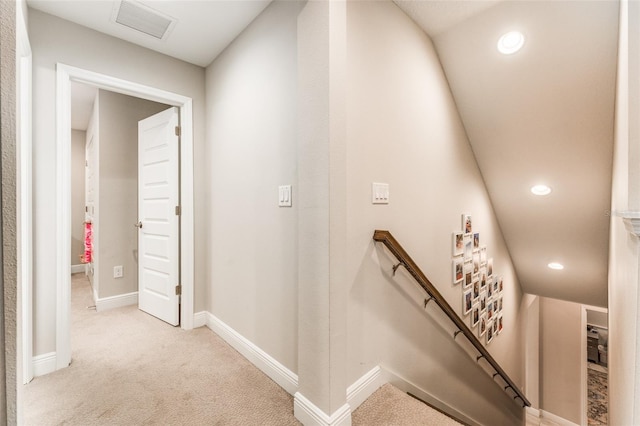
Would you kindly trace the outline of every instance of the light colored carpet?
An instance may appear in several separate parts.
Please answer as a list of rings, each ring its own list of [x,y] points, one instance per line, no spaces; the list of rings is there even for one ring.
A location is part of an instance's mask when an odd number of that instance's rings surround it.
[[[35,379],[25,387],[23,403],[24,425],[296,425],[301,424],[293,417],[293,398],[214,333],[205,327],[184,332],[140,311],[133,306],[95,313],[89,282],[82,273],[72,276],[72,363],[70,367]],[[351,415],[353,426],[458,425],[460,424],[388,384],[380,388]]]
[[[24,394],[24,422],[28,425],[190,425],[299,425],[293,414],[292,397],[239,354],[214,333],[204,327],[190,331],[172,327],[140,311],[134,306],[97,313],[87,307],[93,304],[88,282],[81,273],[72,278],[72,363],[70,367],[35,379],[27,385]]]
[[[395,387],[389,384],[385,384],[373,394],[359,407],[352,414],[352,425],[361,425],[410,426],[420,425],[457,426],[462,424],[456,421],[421,402],[409,396]]]

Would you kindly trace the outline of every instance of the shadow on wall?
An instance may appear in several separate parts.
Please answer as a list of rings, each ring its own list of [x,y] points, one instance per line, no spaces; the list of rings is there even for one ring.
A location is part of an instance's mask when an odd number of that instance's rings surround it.
[[[396,258],[381,245],[372,240],[367,247],[350,290],[351,331],[354,336],[361,336],[358,346],[351,346],[353,351],[363,352],[349,355],[354,369],[354,362],[369,368],[379,365],[406,381],[412,383],[432,397],[480,423],[496,423],[515,420],[520,409],[503,390],[498,378],[492,379],[493,369],[481,360],[476,362],[477,351],[461,334],[454,339],[455,326],[446,315],[435,303],[430,303],[424,309],[424,300],[429,298],[426,293],[401,266],[393,277],[392,269]]]

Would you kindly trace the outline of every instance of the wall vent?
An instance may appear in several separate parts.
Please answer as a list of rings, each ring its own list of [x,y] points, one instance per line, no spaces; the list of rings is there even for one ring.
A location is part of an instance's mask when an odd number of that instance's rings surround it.
[[[173,18],[134,0],[122,0],[116,8],[112,17],[112,21],[151,36],[162,41],[167,37],[177,21]]]

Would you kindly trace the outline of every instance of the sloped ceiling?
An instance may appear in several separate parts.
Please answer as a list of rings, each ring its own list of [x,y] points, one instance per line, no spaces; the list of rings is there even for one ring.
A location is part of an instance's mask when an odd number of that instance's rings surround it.
[[[608,239],[614,121],[614,111],[618,26],[618,3],[614,1],[521,1],[481,2],[487,7],[472,15],[462,13],[468,5],[459,7],[461,13],[445,25],[432,25],[435,3],[454,4],[467,2],[426,2],[397,0],[397,4],[432,36],[488,190],[524,292],[599,306],[607,305]],[[515,29],[525,35],[525,44],[519,52],[505,57],[495,49],[500,36]],[[533,195],[529,189],[540,182],[552,187],[552,194],[542,197]],[[551,262],[561,262],[565,267],[564,271],[551,270],[546,265]]]

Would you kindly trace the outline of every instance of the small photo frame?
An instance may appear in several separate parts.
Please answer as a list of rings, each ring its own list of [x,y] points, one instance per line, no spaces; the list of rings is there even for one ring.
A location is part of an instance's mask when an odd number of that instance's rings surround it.
[[[486,315],[482,314],[481,313],[480,318],[478,332],[479,337],[482,337],[487,331],[487,320]]]
[[[487,283],[487,279],[486,272],[485,268],[480,268],[479,272],[479,276],[481,289],[487,288],[486,287]]]
[[[479,306],[480,305],[476,304],[472,306],[471,319],[471,324],[472,328],[477,326],[480,320],[480,311]]]
[[[503,308],[503,298],[501,295],[498,299],[497,304],[498,302],[498,307],[497,311],[500,312],[502,312]]]
[[[472,262],[465,262],[463,267],[464,271],[464,285],[465,289],[470,287],[472,284],[473,279],[472,266]]]
[[[498,287],[499,292],[503,292],[504,289],[503,284],[503,278],[501,275],[498,279]]]
[[[488,285],[487,288],[487,295],[490,300],[493,296],[493,287],[492,285]]]
[[[468,315],[470,312],[472,308],[473,303],[471,302],[473,301],[472,296],[472,290],[468,290],[463,293],[463,311],[464,315]]]
[[[480,248],[480,262],[482,266],[485,266],[487,262],[487,250],[486,246],[484,246]]]
[[[487,262],[487,276],[492,276],[493,274],[493,258],[489,258]]]
[[[488,321],[487,326],[486,343],[488,344],[492,341],[494,336],[493,327],[493,323],[492,321]]]
[[[479,233],[473,233],[473,244],[474,250],[476,250],[480,249],[480,240]]]
[[[486,292],[481,292],[480,295],[479,299],[480,301],[480,309],[483,313],[484,312],[487,310],[487,299]]]
[[[463,254],[464,252],[464,233],[460,232],[454,232],[453,235],[452,239],[453,249],[453,256],[458,256]]]
[[[498,318],[498,333],[501,333],[503,330],[503,317],[501,314]]]
[[[487,312],[486,310],[487,319],[490,320],[494,317],[493,304],[494,303],[490,300],[488,300],[487,303]]]
[[[472,259],[473,251],[473,244],[471,234],[464,234],[463,240],[464,244],[464,258],[466,262],[466,260],[470,260]]]
[[[478,280],[476,278],[473,282],[473,299],[474,303],[478,301],[480,293],[480,284]]]
[[[496,318],[493,322],[493,333],[495,337],[498,333],[498,328],[499,318]]]
[[[462,258],[461,257],[457,257],[453,259],[453,283],[455,284],[459,284],[463,281],[464,277],[464,263]]]
[[[499,292],[499,285],[497,277],[495,278],[490,278],[488,283],[493,285],[493,293],[496,294]]]
[[[473,232],[472,221],[472,216],[468,214],[463,214],[462,217],[462,228],[463,232],[467,233],[471,233]]]
[[[478,274],[480,266],[480,256],[478,252],[474,252],[472,257],[473,265],[473,272],[474,274]]]

